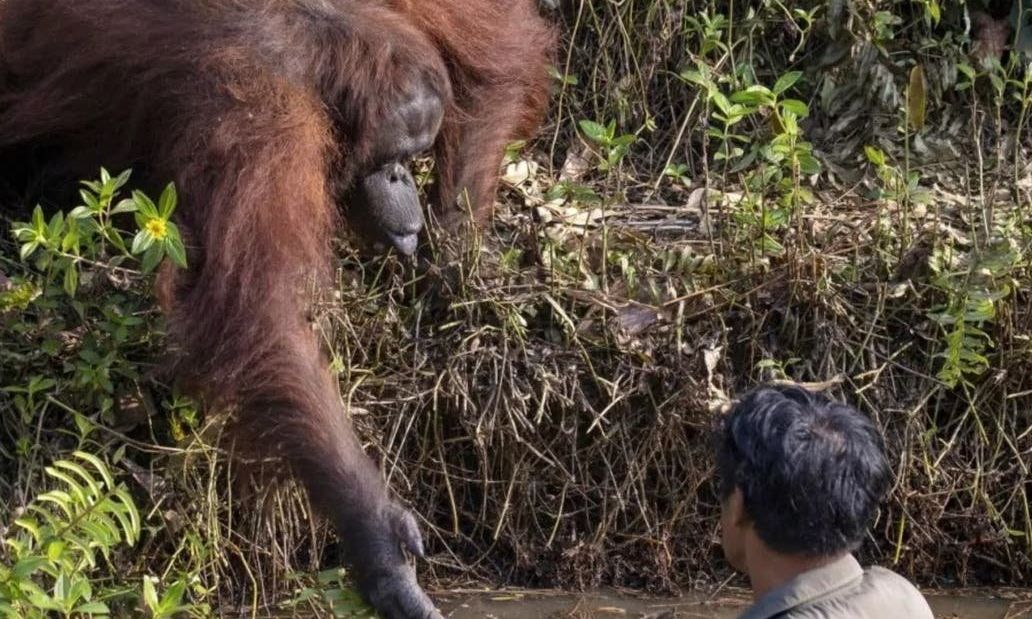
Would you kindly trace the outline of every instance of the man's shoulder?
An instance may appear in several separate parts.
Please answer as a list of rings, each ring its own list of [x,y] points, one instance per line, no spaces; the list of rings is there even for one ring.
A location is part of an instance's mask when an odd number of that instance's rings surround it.
[[[932,619],[933,615],[927,601],[917,588],[907,579],[893,571],[879,566],[873,566],[864,570],[864,574],[855,596],[855,603],[861,609],[871,612],[870,616],[877,617],[879,613],[892,609],[897,616],[913,619]]]
[[[864,570],[864,575],[861,583],[876,590],[881,590],[898,594],[910,594],[918,597],[923,601],[924,599],[917,588],[908,580],[899,574],[889,569],[878,566],[872,566]]]
[[[778,619],[883,619],[891,617],[905,617],[909,619],[933,619],[933,614],[925,599],[918,589],[904,577],[888,569],[877,567],[871,567],[864,570],[862,578],[851,586],[832,592],[821,598],[787,611]]]

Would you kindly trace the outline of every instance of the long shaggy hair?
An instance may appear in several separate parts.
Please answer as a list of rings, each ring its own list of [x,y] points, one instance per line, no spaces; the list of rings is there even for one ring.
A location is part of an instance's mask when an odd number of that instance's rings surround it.
[[[378,124],[412,79],[433,84],[447,108],[434,151],[439,172],[435,199],[443,221],[461,221],[458,196],[468,197],[477,218],[489,216],[505,143],[533,132],[546,110],[548,91],[546,67],[556,36],[531,0],[388,0],[372,3],[337,0],[8,0],[0,3],[0,164],[0,179],[8,185],[26,184],[39,165],[58,177],[83,177],[100,165],[130,168],[156,186],[174,179],[181,199],[177,217],[188,248],[189,270],[161,269],[159,298],[183,353],[178,372],[210,403],[234,406],[257,449],[281,447],[316,505],[340,527],[349,530],[393,506],[376,469],[359,448],[318,340],[306,319],[306,298],[299,283],[307,276],[329,285],[331,237],[338,225],[337,205],[370,155]],[[356,563],[367,559],[357,547],[348,553]]]

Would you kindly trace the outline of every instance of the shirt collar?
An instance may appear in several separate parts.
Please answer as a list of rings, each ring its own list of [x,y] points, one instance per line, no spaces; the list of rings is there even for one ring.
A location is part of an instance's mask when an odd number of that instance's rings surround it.
[[[863,569],[850,553],[843,557],[822,567],[802,573],[779,587],[766,593],[738,619],[768,619],[793,608],[822,597],[863,577]]]

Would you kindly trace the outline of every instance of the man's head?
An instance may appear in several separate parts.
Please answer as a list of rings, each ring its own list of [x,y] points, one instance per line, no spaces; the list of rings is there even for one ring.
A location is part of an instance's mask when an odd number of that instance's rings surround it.
[[[890,486],[891,476],[880,432],[867,417],[854,409],[796,386],[761,387],[747,394],[723,420],[717,440],[716,459],[723,510],[721,521],[724,551],[731,565],[743,571],[747,545],[757,540],[778,554],[810,558],[833,557],[856,549]]]

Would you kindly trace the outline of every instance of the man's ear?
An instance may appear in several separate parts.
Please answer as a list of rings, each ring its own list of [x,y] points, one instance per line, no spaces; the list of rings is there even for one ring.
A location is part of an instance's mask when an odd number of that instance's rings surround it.
[[[744,505],[744,497],[740,489],[736,487],[728,498],[727,508],[729,513],[729,521],[737,527],[741,527],[747,525],[750,520]]]

